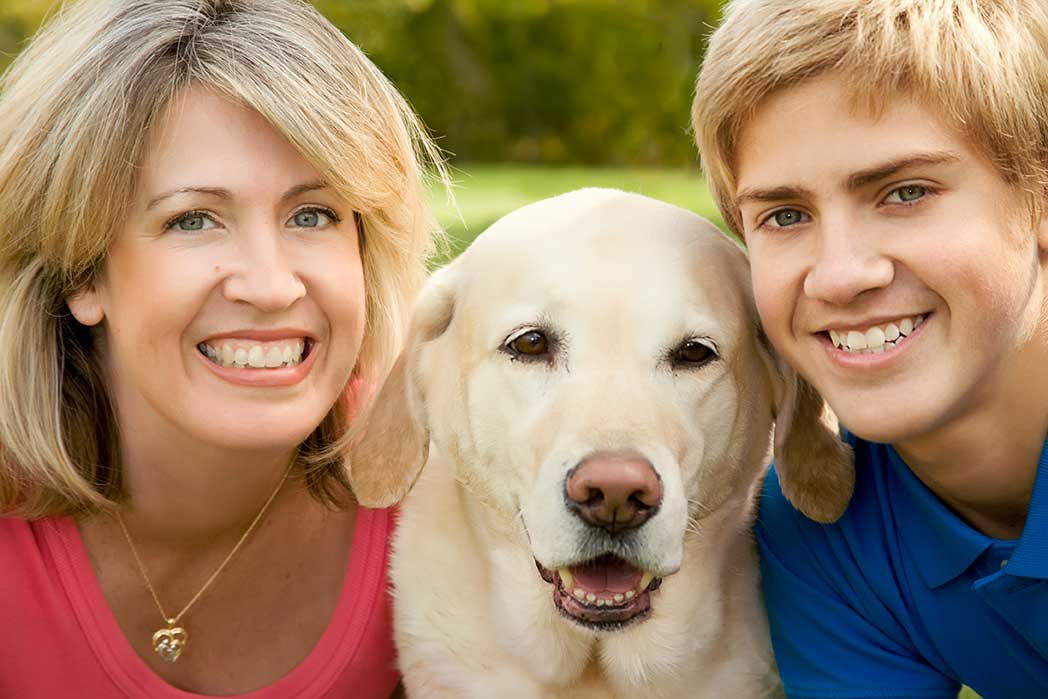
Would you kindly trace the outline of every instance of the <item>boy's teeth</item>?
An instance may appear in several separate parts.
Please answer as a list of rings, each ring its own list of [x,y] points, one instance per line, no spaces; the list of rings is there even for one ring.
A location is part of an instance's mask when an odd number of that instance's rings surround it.
[[[852,330],[848,331],[829,330],[829,335],[832,342],[837,348],[856,353],[882,353],[896,342],[912,333],[924,320],[924,316],[916,316],[883,326],[875,326],[863,331]]]
[[[241,340],[221,342],[220,346],[202,342],[197,348],[213,362],[225,367],[248,368],[256,369],[294,366],[301,363],[305,345],[304,338],[273,343],[257,343]]]

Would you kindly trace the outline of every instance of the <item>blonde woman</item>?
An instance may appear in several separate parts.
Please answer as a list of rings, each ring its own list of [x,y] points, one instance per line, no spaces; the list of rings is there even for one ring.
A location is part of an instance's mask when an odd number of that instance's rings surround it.
[[[419,164],[439,161],[404,101],[363,54],[307,4],[294,0],[86,0],[68,5],[34,38],[3,79],[0,108],[0,508],[0,697],[63,697],[388,697],[396,685],[384,576],[390,512],[355,508],[342,453],[353,407],[350,386],[370,384],[389,367],[436,228],[424,204]]]

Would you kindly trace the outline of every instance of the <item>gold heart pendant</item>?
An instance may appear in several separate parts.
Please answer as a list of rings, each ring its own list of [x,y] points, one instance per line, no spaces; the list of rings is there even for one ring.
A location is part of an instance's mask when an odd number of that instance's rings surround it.
[[[164,660],[168,662],[173,663],[178,660],[188,641],[188,633],[183,627],[171,627],[158,630],[152,637],[154,651]]]

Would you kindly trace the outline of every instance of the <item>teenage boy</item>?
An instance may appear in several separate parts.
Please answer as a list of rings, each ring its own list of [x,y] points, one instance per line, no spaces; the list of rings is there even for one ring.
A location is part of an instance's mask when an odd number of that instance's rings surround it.
[[[706,174],[726,220],[749,249],[756,302],[768,337],[780,355],[822,394],[837,415],[856,457],[852,500],[836,522],[820,523],[804,517],[789,501],[788,474],[768,474],[756,528],[774,647],[790,699],[951,698],[965,682],[987,699],[1048,698],[1048,235],[1048,10],[1044,0],[740,0],[729,4],[699,77],[692,121]]]

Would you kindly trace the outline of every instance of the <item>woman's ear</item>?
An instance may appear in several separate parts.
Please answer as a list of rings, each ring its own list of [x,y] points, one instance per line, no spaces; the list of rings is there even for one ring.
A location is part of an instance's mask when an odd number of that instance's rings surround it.
[[[100,296],[93,284],[75,292],[66,298],[66,303],[75,319],[83,325],[92,326],[99,324],[104,318],[104,309],[102,305]]]

